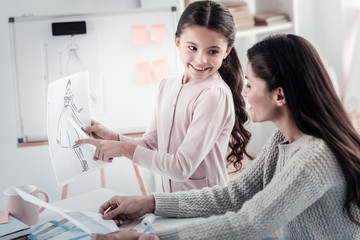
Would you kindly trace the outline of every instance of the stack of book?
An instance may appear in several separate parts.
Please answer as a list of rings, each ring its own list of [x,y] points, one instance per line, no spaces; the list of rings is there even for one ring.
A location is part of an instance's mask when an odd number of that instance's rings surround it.
[[[288,16],[284,13],[258,13],[254,14],[255,25],[260,26],[265,26],[270,25],[287,22],[289,21]]]
[[[0,217],[1,221],[0,228],[0,240],[17,239],[26,239],[28,238],[26,237],[30,235],[30,227],[22,222],[13,217],[7,213],[3,213],[0,209]]]
[[[235,24],[236,30],[240,30],[254,27],[255,23],[253,16],[250,11],[248,6],[246,2],[240,1],[238,2],[222,2],[229,10],[233,17]]]

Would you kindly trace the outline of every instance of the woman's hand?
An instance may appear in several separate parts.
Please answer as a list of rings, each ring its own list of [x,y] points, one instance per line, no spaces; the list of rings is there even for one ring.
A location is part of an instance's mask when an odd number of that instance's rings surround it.
[[[124,221],[129,220],[133,220],[143,216],[148,213],[153,213],[155,210],[155,199],[153,195],[148,195],[146,196],[115,196],[113,197],[102,205],[99,210],[99,213],[103,215],[103,219],[107,220],[112,219],[119,225],[123,223]]]
[[[113,219],[118,226],[127,220],[133,220],[143,216],[148,213],[153,213],[155,210],[155,199],[153,195],[149,195],[145,196],[115,196],[100,206],[99,213],[103,215],[103,219],[108,220]],[[157,240],[159,239],[156,235],[152,234],[142,234],[135,231],[119,231],[106,234],[91,234],[91,238],[95,240],[120,240],[124,239],[131,240]]]
[[[117,141],[107,140],[95,139],[88,138],[84,139],[81,139],[74,142],[77,144],[90,144],[96,147],[96,150],[93,158],[96,162],[96,160],[101,160],[105,162],[112,162],[113,158],[117,157],[121,157],[124,156],[132,160],[136,146],[136,145],[129,143]]]
[[[91,120],[91,126],[83,127],[82,126],[82,130],[88,133],[92,133],[95,139],[99,139],[110,140],[119,141],[119,137],[117,133],[108,129],[104,126],[97,122],[93,120]]]

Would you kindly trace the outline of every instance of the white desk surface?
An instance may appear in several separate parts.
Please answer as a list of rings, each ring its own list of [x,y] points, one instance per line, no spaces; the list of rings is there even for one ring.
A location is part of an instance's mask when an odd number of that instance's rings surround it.
[[[64,208],[69,209],[86,211],[97,212],[101,205],[112,197],[116,195],[120,195],[120,193],[104,188],[100,188],[93,191],[54,202],[50,202],[50,204],[56,207]],[[174,218],[169,218],[157,217],[153,225],[156,231],[165,228],[174,227],[201,219],[201,218],[180,219]],[[39,225],[48,221],[53,220],[59,221],[64,218],[61,215],[53,211],[45,209],[39,216],[39,223],[32,227]],[[128,228],[120,227],[125,230]]]
[[[99,188],[99,189],[79,195],[67,198],[68,199],[61,200],[54,202],[49,202],[52,206],[68,209],[79,210],[85,211],[98,212],[100,206],[105,202],[115,195],[119,195],[119,193],[112,190],[107,189],[103,188]],[[57,213],[53,211],[45,209],[39,216],[39,222],[37,225],[44,223],[50,220],[60,220],[64,218]]]

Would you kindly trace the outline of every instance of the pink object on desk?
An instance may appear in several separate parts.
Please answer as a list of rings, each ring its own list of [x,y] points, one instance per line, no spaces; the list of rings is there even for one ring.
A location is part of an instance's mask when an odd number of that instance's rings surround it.
[[[10,213],[7,212],[3,212],[5,213],[0,213],[0,224],[7,224],[8,222],[8,214]]]
[[[45,209],[43,208],[39,209],[39,207],[29,202],[23,200],[22,198],[16,191],[12,186],[4,191],[5,199],[7,207],[9,214],[26,224],[30,226],[36,224],[39,220],[39,214]],[[38,198],[38,194],[41,193],[43,194],[46,202],[50,201],[49,200],[47,195],[45,192],[38,190],[37,186],[31,185],[27,185],[23,186],[18,186],[16,187]]]

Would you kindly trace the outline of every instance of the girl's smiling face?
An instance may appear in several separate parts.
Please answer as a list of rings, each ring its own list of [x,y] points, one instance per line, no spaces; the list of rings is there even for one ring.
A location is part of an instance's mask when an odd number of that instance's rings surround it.
[[[175,37],[175,43],[179,50],[181,60],[184,66],[184,77],[183,82],[186,83],[193,80],[202,80],[214,73],[221,67],[223,60],[230,52],[231,48],[228,48],[228,44],[226,38],[220,33],[210,30],[205,27],[202,27],[190,25],[190,26],[185,27],[180,37]]]
[[[250,119],[254,122],[275,121],[279,114],[280,109],[279,108],[276,101],[277,97],[276,90],[270,91],[268,90],[267,83],[263,80],[255,75],[252,70],[251,64],[252,63],[248,62],[245,74],[246,84],[242,92],[243,97],[248,100],[250,115]]]

